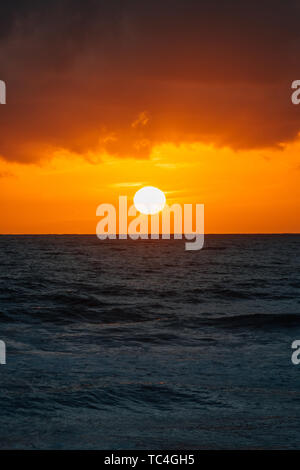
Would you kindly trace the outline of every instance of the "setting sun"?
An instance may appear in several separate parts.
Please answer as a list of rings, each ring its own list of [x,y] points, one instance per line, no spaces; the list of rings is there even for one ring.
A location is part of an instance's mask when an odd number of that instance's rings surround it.
[[[164,207],[166,200],[164,193],[159,189],[155,187],[151,186],[146,186],[137,191],[134,196],[134,204],[137,210],[141,213],[147,215],[152,215],[157,213],[161,211]]]

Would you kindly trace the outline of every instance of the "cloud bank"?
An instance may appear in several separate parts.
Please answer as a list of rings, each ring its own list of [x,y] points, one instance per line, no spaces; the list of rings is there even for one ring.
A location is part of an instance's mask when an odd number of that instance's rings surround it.
[[[300,129],[300,109],[290,103],[291,82],[300,77],[298,50],[300,39],[300,4],[296,1],[202,1],[164,0],[160,2],[147,1],[56,0],[28,1],[0,2],[0,44],[1,78],[7,84],[7,104],[0,107],[0,156],[8,161],[34,162],[51,155],[55,150],[60,149],[89,158],[106,153],[120,157],[148,158],[153,146],[165,142],[202,142],[239,149],[277,147],[281,143],[295,139]]]

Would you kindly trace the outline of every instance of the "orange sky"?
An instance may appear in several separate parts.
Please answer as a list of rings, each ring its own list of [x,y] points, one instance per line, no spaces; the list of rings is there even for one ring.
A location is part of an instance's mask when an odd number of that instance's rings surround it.
[[[119,195],[127,195],[130,202],[136,190],[145,185],[156,186],[165,192],[168,203],[203,203],[205,207],[205,233],[300,233],[300,156],[300,107],[291,103],[291,83],[300,77],[298,54],[300,10],[295,1],[272,2],[257,0],[238,2],[164,0],[160,2],[132,0],[128,2],[45,0],[41,2],[4,2],[0,23],[0,58],[2,66],[0,79],[6,82],[8,103],[0,107],[0,234],[67,233],[96,233],[96,207],[102,203],[116,203]]]
[[[100,203],[108,202],[117,204],[118,195],[127,195],[129,204],[136,190],[145,185],[155,185],[165,192],[169,204],[176,202],[183,204],[188,202],[205,204],[205,233],[259,233],[300,232],[299,210],[300,206],[299,161],[300,142],[285,146],[282,150],[248,151],[234,151],[228,148],[218,148],[200,143],[175,145],[168,143],[153,148],[149,159],[122,159],[104,155],[100,163],[91,163],[80,157],[57,152],[53,159],[37,164],[29,164],[0,162],[1,183],[0,188],[1,234],[39,233],[95,233],[97,219],[95,215],[96,208]]]

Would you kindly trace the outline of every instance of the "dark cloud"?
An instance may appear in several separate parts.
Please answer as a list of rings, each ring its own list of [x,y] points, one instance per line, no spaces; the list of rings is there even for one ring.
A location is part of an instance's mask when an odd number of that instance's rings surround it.
[[[239,148],[250,148],[276,146],[281,142],[295,139],[300,128],[299,109],[290,103],[291,82],[300,77],[298,58],[300,7],[298,1],[200,1],[164,0],[160,2],[146,1],[103,1],[81,0],[28,1],[1,2],[0,13],[0,46],[1,78],[7,83],[7,104],[0,107],[0,155],[6,159],[26,162],[38,160],[56,148],[63,148],[89,157],[90,153],[105,151],[121,156],[147,157],[153,145],[161,142],[202,141]],[[143,113],[148,117],[136,125]]]

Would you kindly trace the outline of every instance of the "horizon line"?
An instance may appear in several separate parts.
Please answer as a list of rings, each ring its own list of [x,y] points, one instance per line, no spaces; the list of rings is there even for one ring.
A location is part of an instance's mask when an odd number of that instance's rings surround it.
[[[0,233],[0,236],[94,236],[98,238],[97,234],[91,233]],[[212,232],[208,233],[204,233],[204,236],[211,235],[300,235],[300,232],[225,232],[221,233]],[[119,240],[119,236],[122,235],[122,236],[126,235],[130,238],[129,234],[118,234],[114,234]],[[182,233],[182,239],[187,234]],[[149,237],[151,240],[151,234],[150,232]],[[174,236],[173,232],[170,236]],[[158,235],[160,236],[163,234],[161,233]],[[145,234],[138,234],[141,235],[147,235]],[[198,235],[196,234],[189,234],[192,235]]]

